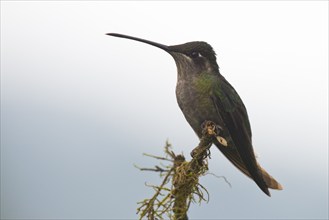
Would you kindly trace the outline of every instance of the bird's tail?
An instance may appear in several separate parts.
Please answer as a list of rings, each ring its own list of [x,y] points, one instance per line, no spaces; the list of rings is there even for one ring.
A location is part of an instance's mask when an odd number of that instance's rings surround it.
[[[282,190],[283,188],[281,184],[274,179],[271,175],[267,173],[265,169],[263,168],[257,163],[258,166],[261,171],[263,178],[265,182],[268,187],[269,188],[278,190]]]
[[[221,150],[221,151],[229,160],[229,161],[243,173],[247,176],[252,179],[254,179],[248,170],[246,166],[242,160],[239,154],[236,150],[231,150],[218,144],[215,145]],[[264,188],[260,187],[266,194],[270,196],[270,194],[267,189],[268,188],[279,190],[283,189],[282,185],[275,180],[271,175],[266,172],[264,168],[263,169],[257,161],[255,165],[256,165],[261,176],[266,185],[267,188]]]

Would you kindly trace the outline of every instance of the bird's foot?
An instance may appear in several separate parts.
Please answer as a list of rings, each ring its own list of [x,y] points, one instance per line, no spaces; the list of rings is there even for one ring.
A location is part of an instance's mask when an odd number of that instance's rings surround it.
[[[215,122],[209,121],[204,121],[201,126],[202,130],[202,137],[198,146],[192,150],[191,154],[192,158],[199,157],[199,155],[203,155],[200,157],[202,161],[206,157],[210,156],[210,152],[209,149],[214,139],[217,135],[221,129],[222,128],[214,123]]]
[[[201,124],[202,129],[202,134],[205,135],[211,136],[215,136],[217,140],[222,146],[227,147],[228,145],[227,140],[223,137],[218,134],[224,133],[223,132],[223,128],[220,126],[211,121],[206,121]],[[193,151],[192,152],[193,154]]]
[[[201,125],[202,130],[202,134],[204,135],[208,135],[213,136],[211,135],[216,135],[220,134],[223,130],[223,128],[215,123],[211,121],[204,121]]]

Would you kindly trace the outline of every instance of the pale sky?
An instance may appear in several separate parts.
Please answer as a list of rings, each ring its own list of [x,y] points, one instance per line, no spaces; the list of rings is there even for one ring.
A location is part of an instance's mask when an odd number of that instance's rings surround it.
[[[138,171],[133,165],[152,166],[156,161],[141,155],[145,153],[161,155],[167,138],[173,145],[176,153],[182,152],[187,156],[198,143],[198,139],[185,120],[177,104],[175,95],[176,73],[175,63],[169,55],[160,49],[138,42],[106,36],[108,32],[122,33],[170,45],[198,40],[208,42],[215,49],[221,72],[237,90],[247,107],[252,128],[254,147],[260,163],[284,186],[284,191],[272,191],[271,199],[262,193],[257,186],[229,163],[216,148],[212,147],[212,157],[209,162],[210,172],[225,176],[232,185],[231,189],[223,180],[210,176],[202,177],[201,182],[210,192],[209,204],[192,205],[189,212],[190,219],[328,219],[328,1],[208,1],[155,2],[101,1],[38,1],[34,2],[12,1],[1,1],[1,219],[8,219],[74,219],[136,219],[137,202],[151,196],[152,192],[144,183],[159,184],[161,180],[157,174]]]

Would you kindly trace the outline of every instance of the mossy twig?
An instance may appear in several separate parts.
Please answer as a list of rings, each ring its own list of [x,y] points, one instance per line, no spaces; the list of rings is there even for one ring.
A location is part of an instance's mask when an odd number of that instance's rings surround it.
[[[177,155],[171,150],[171,146],[167,141],[165,148],[165,157],[161,157],[145,154],[144,155],[159,159],[173,162],[173,164],[161,168],[160,166],[155,166],[155,168],[138,168],[143,171],[152,171],[159,172],[164,178],[160,186],[150,186],[155,190],[155,194],[150,199],[146,199],[138,203],[141,206],[137,209],[137,213],[140,214],[140,219],[145,218],[152,220],[155,219],[164,219],[164,214],[171,219],[178,220],[183,220],[188,219],[187,214],[191,202],[195,202],[199,203],[209,200],[209,194],[205,187],[199,183],[199,177],[206,174],[208,170],[208,163],[207,158],[211,155],[209,150],[218,131],[218,126],[209,120],[202,124],[203,134],[199,144],[191,153],[192,159],[191,161],[187,162],[182,154]],[[170,182],[172,183],[168,188]]]

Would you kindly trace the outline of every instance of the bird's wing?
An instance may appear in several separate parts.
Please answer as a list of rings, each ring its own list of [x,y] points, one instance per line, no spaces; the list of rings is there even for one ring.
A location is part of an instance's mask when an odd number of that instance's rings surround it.
[[[253,179],[263,192],[270,196],[267,184],[264,179],[262,170],[256,160],[252,145],[251,136],[251,129],[246,109],[240,97],[231,85],[222,77],[219,84],[220,88],[217,88],[212,96],[213,101],[219,115],[224,123],[223,127],[224,127],[223,135],[226,140],[228,140],[228,145],[224,146],[219,142],[215,144],[228,159],[240,170],[245,174]]]

